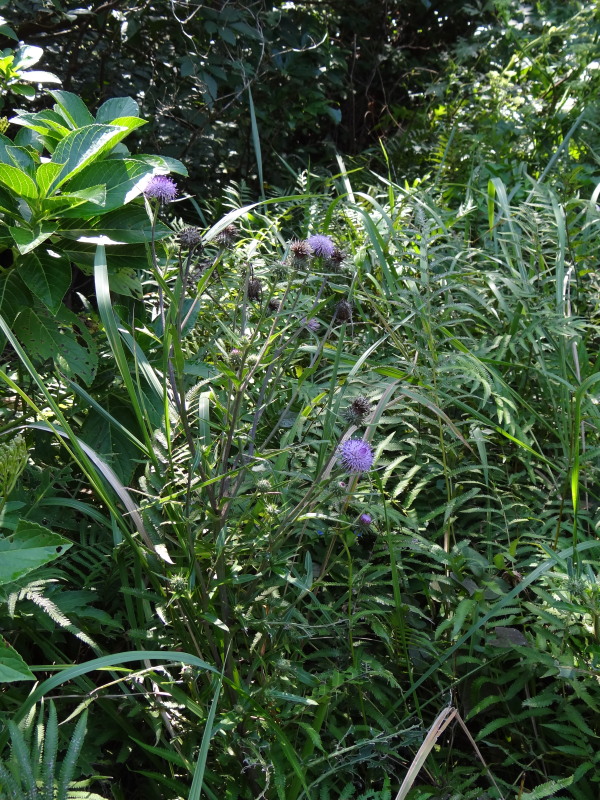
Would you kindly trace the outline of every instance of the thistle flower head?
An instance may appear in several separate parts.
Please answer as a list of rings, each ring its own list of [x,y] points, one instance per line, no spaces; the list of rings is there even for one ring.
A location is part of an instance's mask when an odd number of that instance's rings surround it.
[[[343,415],[350,424],[360,425],[371,411],[371,403],[367,397],[361,396],[357,396],[352,401],[348,407],[344,410]]]
[[[308,319],[304,316],[301,321],[302,326],[307,330],[314,333],[318,331],[320,327],[320,323],[316,319],[312,318]]]
[[[343,468],[350,473],[362,473],[370,470],[374,460],[374,455],[371,445],[366,441],[362,439],[348,439],[338,447],[338,458]]]
[[[346,300],[340,300],[337,304],[335,310],[335,318],[341,322],[352,321],[352,310],[353,312],[352,304]]]
[[[334,269],[339,269],[345,259],[345,255],[338,247],[334,247],[334,249],[328,259]]]
[[[252,301],[257,301],[261,299],[262,293],[262,285],[259,279],[253,278],[248,281],[248,287],[247,291],[248,295],[248,299]]]
[[[229,362],[233,365],[238,366],[242,361],[242,351],[234,347],[229,353]]]
[[[227,248],[232,246],[236,239],[238,231],[235,225],[231,224],[226,227],[218,233],[215,237],[215,241],[219,246]]]
[[[327,236],[318,234],[308,237],[307,242],[314,256],[330,259],[336,248],[332,240]]]
[[[367,527],[371,525],[373,521],[373,519],[371,515],[367,513],[362,513],[359,517],[358,521],[360,525]]]
[[[202,235],[199,229],[195,227],[188,227],[180,231],[178,238],[182,248],[191,249],[199,245],[202,240]]]
[[[292,255],[295,259],[302,260],[308,257],[311,253],[311,249],[309,243],[305,241],[299,240],[295,240],[290,243],[290,251]]]
[[[177,187],[174,181],[170,178],[164,175],[153,175],[150,179],[144,190],[144,195],[150,199],[157,199],[162,204],[170,202],[174,200],[177,194]]]

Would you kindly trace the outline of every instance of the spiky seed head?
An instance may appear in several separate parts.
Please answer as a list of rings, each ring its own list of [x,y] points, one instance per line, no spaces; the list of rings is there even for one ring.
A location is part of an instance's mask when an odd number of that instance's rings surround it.
[[[344,417],[350,424],[359,425],[361,424],[371,411],[371,402],[367,397],[359,396],[354,398],[350,404],[343,413]]]
[[[301,240],[293,240],[290,244],[290,250],[292,257],[298,260],[303,260],[307,258],[311,253],[311,248],[307,241]]]
[[[238,231],[235,225],[231,224],[226,227],[215,236],[215,242],[220,246],[224,248],[231,248],[237,237]]]
[[[335,319],[341,322],[346,322],[352,320],[352,316],[353,308],[351,303],[346,300],[340,300],[337,304],[335,310]]]
[[[181,247],[187,249],[191,249],[196,247],[202,243],[202,235],[200,230],[195,227],[187,227],[180,232],[178,237]]]
[[[333,251],[329,257],[329,261],[334,268],[339,268],[345,260],[345,254],[338,247],[334,247]]]
[[[255,278],[253,278],[248,281],[248,299],[252,301],[260,301],[262,294],[262,286],[261,281]]]

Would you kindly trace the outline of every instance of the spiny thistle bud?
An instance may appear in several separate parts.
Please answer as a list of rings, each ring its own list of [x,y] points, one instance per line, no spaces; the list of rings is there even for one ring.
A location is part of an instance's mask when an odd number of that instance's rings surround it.
[[[347,493],[347,483],[344,481],[335,481],[331,487],[332,495],[337,498],[344,497]]]
[[[248,299],[252,301],[260,301],[262,294],[262,285],[259,279],[253,278],[248,281],[248,287],[247,291],[248,295]]]
[[[335,310],[335,319],[341,322],[346,322],[352,320],[352,316],[353,308],[351,303],[346,300],[342,300],[337,303]]]
[[[185,593],[188,589],[188,581],[185,575],[179,573],[172,575],[169,579],[169,586],[173,593],[178,594]]]
[[[242,353],[239,349],[235,348],[230,351],[228,358],[231,365],[238,366],[242,363]]]
[[[236,226],[232,224],[226,227],[215,236],[215,242],[220,246],[226,248],[231,247],[234,243],[238,233]]]
[[[157,199],[162,204],[170,202],[176,197],[178,191],[175,182],[169,177],[162,175],[154,175],[149,181],[144,190],[144,195],[149,199]]]
[[[367,397],[359,396],[354,398],[348,407],[344,410],[343,415],[346,420],[351,424],[356,425],[360,425],[371,411],[371,403]]]
[[[192,249],[201,244],[202,239],[202,235],[199,229],[195,227],[187,227],[180,232],[178,237],[181,247],[187,249]]]
[[[308,237],[307,242],[314,256],[330,259],[336,248],[332,240],[328,236],[322,235],[315,235]]]
[[[307,241],[299,240],[293,240],[290,245],[290,251],[293,257],[298,260],[303,260],[307,258],[311,253],[311,249]]]
[[[350,473],[360,473],[367,472],[371,469],[374,459],[374,455],[370,443],[362,439],[348,439],[338,447],[338,457],[343,468]]]
[[[25,468],[28,456],[28,450],[24,437],[20,434],[18,434],[9,441],[0,443],[0,504],[3,499],[6,499],[14,487],[19,477]]]
[[[261,493],[266,493],[272,490],[270,481],[267,479],[260,479],[256,484],[256,490]]]
[[[3,116],[4,117],[0,117],[0,134],[4,134],[5,133],[9,126],[9,121],[7,117]]]

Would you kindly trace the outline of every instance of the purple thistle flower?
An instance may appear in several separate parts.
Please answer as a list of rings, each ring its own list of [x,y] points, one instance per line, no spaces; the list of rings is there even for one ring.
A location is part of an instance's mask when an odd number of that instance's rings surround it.
[[[307,319],[306,317],[303,317],[301,321],[301,325],[307,330],[314,333],[318,331],[320,327],[320,323],[314,318]]]
[[[367,513],[364,513],[359,516],[359,520],[358,520],[361,525],[367,527],[371,525],[373,521],[373,519],[371,515]]]
[[[328,236],[322,235],[312,235],[306,240],[312,251],[313,255],[323,257],[329,259],[335,252],[336,248],[332,240]]]
[[[144,190],[144,194],[148,198],[158,199],[162,204],[170,202],[177,196],[177,187],[174,181],[169,177],[162,175],[154,175],[149,181]]]
[[[338,447],[338,457],[343,467],[347,472],[354,473],[368,472],[371,468],[374,460],[374,455],[371,445],[366,441],[362,439],[348,439]]]

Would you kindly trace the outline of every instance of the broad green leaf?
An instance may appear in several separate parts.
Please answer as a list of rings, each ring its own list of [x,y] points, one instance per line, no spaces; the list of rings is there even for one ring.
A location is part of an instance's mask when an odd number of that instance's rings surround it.
[[[16,83],[11,85],[11,91],[16,94],[27,97],[31,99],[35,98],[35,89],[27,84]]]
[[[96,115],[96,123],[114,123],[117,118],[122,117],[138,117],[139,113],[139,107],[137,102],[130,97],[117,97],[108,100],[100,106]]]
[[[35,680],[34,674],[30,671],[28,666],[16,650],[0,635],[0,683],[5,683],[26,680]]]
[[[82,217],[108,213],[123,206],[141,194],[144,183],[154,171],[152,166],[134,159],[110,159],[100,162],[95,162],[86,167],[69,181],[69,190],[80,190],[87,186],[102,184],[106,185],[106,200],[102,210],[92,205],[80,207],[75,212],[66,212],[62,215],[66,217],[73,216]]]
[[[49,188],[60,172],[64,164],[48,162],[39,165],[36,174],[36,181],[40,190],[40,195],[42,196],[47,194]]]
[[[0,210],[7,213],[12,216],[21,218],[21,216],[16,196],[0,185]]]
[[[67,121],[72,128],[81,128],[89,125],[94,122],[94,118],[80,98],[76,95],[70,92],[62,90],[56,90],[48,92],[56,101],[58,105],[56,109]]]
[[[89,228],[83,229],[79,228],[65,229],[62,232],[64,236],[84,243],[129,244],[150,242],[152,235],[152,227],[145,209],[140,206],[130,206],[126,208],[120,208],[102,217],[95,231]],[[172,234],[172,230],[162,223],[157,222],[155,232],[155,238],[159,240]]]
[[[128,131],[132,131],[148,123],[147,121],[142,119],[138,117],[121,117],[114,120],[111,125],[118,127],[125,127]]]
[[[179,174],[184,176],[188,176],[188,171],[184,164],[173,158],[155,155],[149,155],[145,154],[141,155],[137,154],[135,157],[137,161],[143,162],[151,165],[161,172],[169,172]]]
[[[19,252],[23,255],[34,249],[53,234],[56,232],[56,226],[41,224],[43,225],[37,225],[32,229],[21,227],[9,227],[10,232]]]
[[[32,179],[18,168],[7,164],[0,164],[0,182],[21,197],[34,198],[38,198],[38,190],[36,185]]]
[[[52,163],[60,163],[64,165],[49,189],[53,192],[63,184],[66,180],[75,175],[91,162],[97,159],[125,136],[128,131],[125,127],[119,127],[93,124],[71,132],[57,145],[52,157]]]
[[[37,83],[56,83],[60,84],[62,82],[60,78],[53,73],[41,70],[29,70],[21,73],[20,77],[26,80]]]
[[[44,52],[42,47],[30,45],[22,45],[15,51],[14,58],[13,68],[20,71],[38,63],[42,57]]]
[[[46,134],[50,131],[60,135],[61,137],[66,136],[70,132],[69,128],[65,126],[65,122],[62,116],[51,110],[47,110],[36,113],[21,113],[17,116],[11,119],[11,123],[32,129],[42,134]]]
[[[46,249],[41,249],[36,253],[29,253],[22,260],[19,268],[22,276],[28,287],[53,314],[57,312],[71,282],[71,266],[69,261],[65,256]]]
[[[94,214],[87,214],[87,216],[94,216],[103,212],[106,199],[106,191],[104,186],[93,186],[89,188],[74,192],[65,192],[45,199],[43,207],[43,217],[48,218],[60,216],[62,218],[72,215],[80,217],[85,217],[86,215],[72,209],[79,209],[84,205],[95,210]]]
[[[117,274],[121,270],[133,270],[140,274],[148,265],[148,258],[145,244],[132,244],[111,248],[109,271],[111,275],[111,290],[130,295],[130,289],[131,285],[127,277],[124,284],[113,282],[113,274]],[[96,245],[90,242],[72,241],[65,238],[61,245],[61,251],[66,255],[86,273],[90,274],[93,269]],[[61,230],[62,235],[66,237],[69,232]],[[127,291],[122,291],[123,287]]]
[[[22,309],[29,305],[31,298],[16,269],[12,269],[0,274],[0,313],[7,321],[11,325],[18,314]]]
[[[79,377],[88,385],[93,381],[97,367],[97,356],[95,344],[82,321],[62,305],[54,317],[40,309],[25,308],[19,315],[14,328],[16,334],[34,361],[42,362],[53,359],[59,369],[69,377]]]
[[[12,146],[6,146],[6,155],[11,159],[11,163],[33,179],[35,178],[35,173],[37,166],[37,164],[28,150],[24,147]]]
[[[18,580],[22,576],[54,560],[71,547],[72,543],[68,540],[44,527],[28,520],[20,520],[14,534],[9,537],[0,538],[0,585]]]

